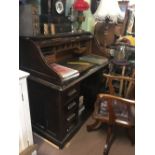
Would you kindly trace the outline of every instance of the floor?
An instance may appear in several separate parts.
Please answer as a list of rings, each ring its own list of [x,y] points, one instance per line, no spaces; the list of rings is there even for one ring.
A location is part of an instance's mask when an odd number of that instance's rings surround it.
[[[103,128],[100,129],[96,131],[91,132],[87,132],[86,127],[86,125],[91,124],[93,121],[91,117],[90,117],[81,128],[73,138],[67,143],[65,147],[61,150],[55,147],[45,140],[44,140],[35,134],[34,135],[34,143],[37,143],[38,145],[37,155],[103,155],[103,149],[105,142],[106,134],[106,130]],[[134,155],[135,153],[135,146],[132,146],[127,136],[123,135],[118,135],[110,149],[109,155]]]

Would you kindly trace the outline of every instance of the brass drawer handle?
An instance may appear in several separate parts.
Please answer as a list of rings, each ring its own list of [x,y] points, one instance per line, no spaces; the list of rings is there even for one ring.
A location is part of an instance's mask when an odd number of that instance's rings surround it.
[[[71,96],[77,92],[77,91],[78,90],[75,89],[71,90],[69,93],[68,91],[68,96]]]
[[[69,110],[73,108],[76,104],[76,102],[74,100],[72,103],[68,105],[67,109]]]
[[[69,122],[76,116],[76,113],[74,113],[70,115],[67,119],[68,123]]]

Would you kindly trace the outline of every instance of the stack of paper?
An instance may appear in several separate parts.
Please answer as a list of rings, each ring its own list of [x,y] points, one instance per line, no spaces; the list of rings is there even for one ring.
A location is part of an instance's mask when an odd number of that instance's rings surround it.
[[[60,65],[60,64],[59,64],[54,63],[50,64],[51,68],[63,79],[61,80],[68,80],[75,77],[79,76],[79,71],[65,66]]]

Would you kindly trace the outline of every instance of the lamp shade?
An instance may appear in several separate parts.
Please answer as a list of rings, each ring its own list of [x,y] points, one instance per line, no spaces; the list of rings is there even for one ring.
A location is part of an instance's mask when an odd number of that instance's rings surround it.
[[[74,4],[73,3],[73,8],[78,11],[82,12],[88,9],[89,7],[89,5],[86,1],[82,0],[76,0]]]
[[[95,13],[94,14],[95,20],[99,22],[106,22],[107,18],[109,21],[109,22],[113,23],[117,23],[118,19],[122,20],[123,17],[117,1],[115,0],[101,0],[97,9]]]

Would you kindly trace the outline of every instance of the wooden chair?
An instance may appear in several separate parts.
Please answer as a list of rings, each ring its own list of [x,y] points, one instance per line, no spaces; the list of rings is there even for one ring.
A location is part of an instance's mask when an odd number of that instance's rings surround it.
[[[95,121],[93,124],[87,126],[87,130],[90,131],[94,130],[99,124],[104,123],[102,124],[107,124],[108,128],[107,136],[106,141],[104,148],[104,155],[108,155],[111,146],[114,139],[114,135],[116,127],[122,127],[127,129],[128,133],[128,135],[133,145],[134,143],[134,108],[135,104],[134,97],[135,82],[134,78],[134,74],[133,72],[132,77],[120,76],[114,76],[107,74],[103,75],[107,78],[109,90],[109,93],[102,93],[98,94],[97,99],[95,103],[94,111],[92,116]],[[122,95],[118,96],[113,86],[116,80],[123,81],[123,88]]]

